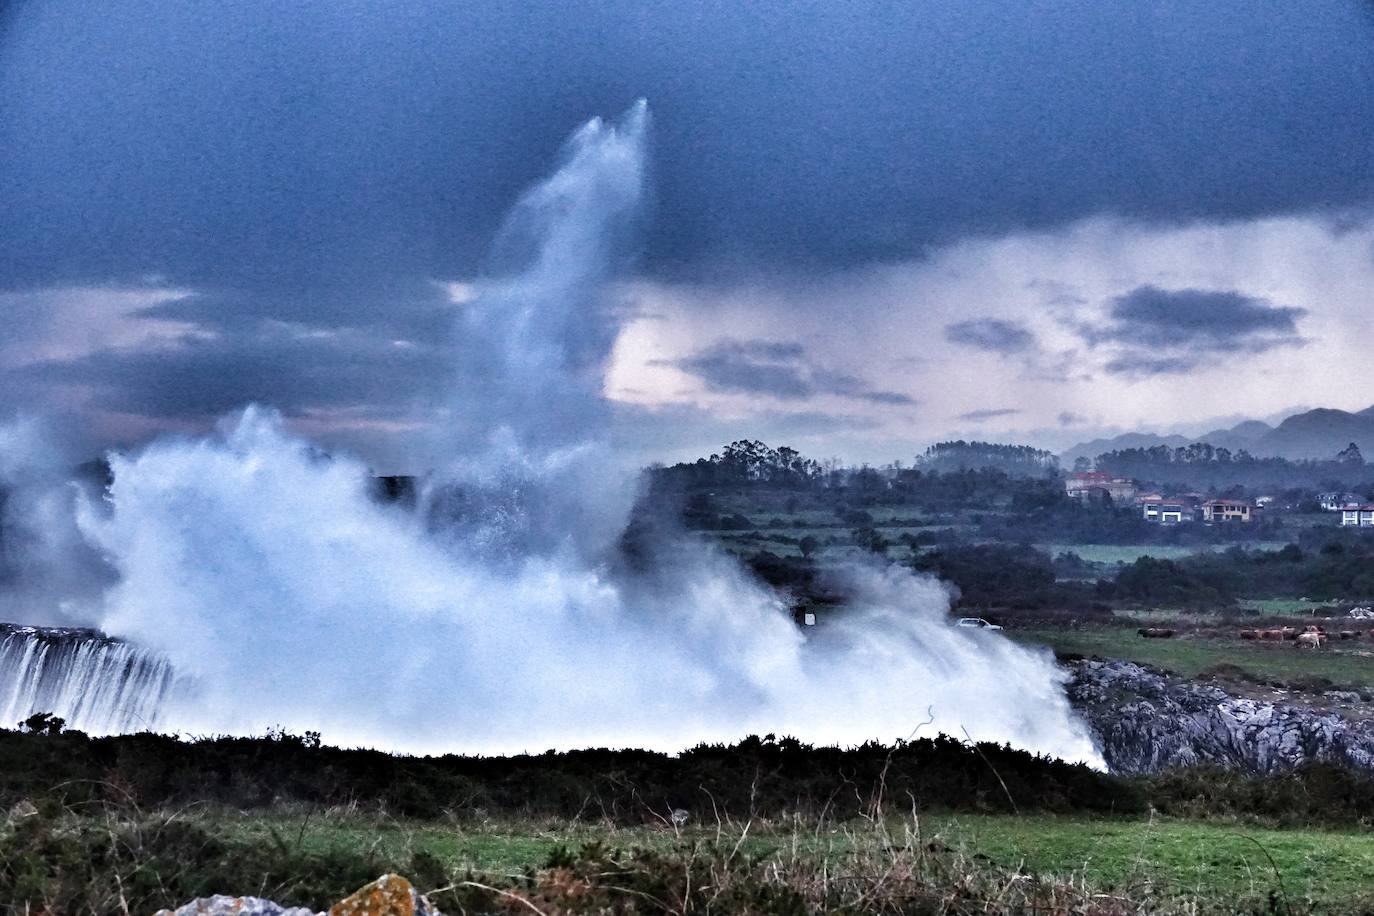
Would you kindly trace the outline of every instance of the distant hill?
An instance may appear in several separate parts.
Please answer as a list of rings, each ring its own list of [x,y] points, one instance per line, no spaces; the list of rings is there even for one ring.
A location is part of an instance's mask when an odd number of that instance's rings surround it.
[[[1318,408],[1288,418],[1257,440],[1251,450],[1254,454],[1263,456],[1276,455],[1292,459],[1330,459],[1351,442],[1356,443],[1364,454],[1374,456],[1374,407],[1355,413],[1325,408]]]
[[[1219,448],[1223,447],[1235,451],[1245,449],[1254,453],[1256,443],[1275,429],[1267,423],[1257,420],[1247,420],[1227,429],[1220,429],[1209,432],[1189,441],[1209,443]]]
[[[1097,439],[1078,444],[1064,451],[1060,456],[1061,468],[1072,469],[1074,462],[1081,457],[1092,459],[1101,454],[1112,451],[1137,448],[1149,448],[1162,444],[1174,449],[1184,446],[1195,440],[1179,435],[1171,435],[1165,436],[1153,433],[1128,433],[1113,437]]]
[[[1331,459],[1351,442],[1356,443],[1365,455],[1374,458],[1374,405],[1357,413],[1327,408],[1318,408],[1289,416],[1276,426],[1257,420],[1248,420],[1226,429],[1214,430],[1196,437],[1147,433],[1134,433],[1077,444],[1060,455],[1062,467],[1070,468],[1078,457],[1093,458],[1108,451],[1164,445],[1174,449],[1195,442],[1202,442],[1236,451],[1244,449],[1260,457],[1278,456],[1293,460],[1312,459]]]

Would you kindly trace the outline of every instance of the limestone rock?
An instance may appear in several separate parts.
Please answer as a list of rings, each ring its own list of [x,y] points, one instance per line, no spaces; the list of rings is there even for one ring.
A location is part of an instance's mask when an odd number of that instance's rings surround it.
[[[194,900],[174,910],[161,910],[154,916],[443,916],[403,877],[389,873],[370,883],[330,908],[326,913],[317,913],[302,907],[284,907],[274,902],[254,897],[236,897],[221,895]]]
[[[1374,773],[1374,730],[1331,713],[1295,706],[1232,696],[1219,687],[1167,675],[1126,661],[1083,660],[1070,664],[1069,698],[1095,734],[1107,764],[1114,772],[1147,773],[1194,765],[1218,765],[1260,774],[1283,772],[1313,761],[1333,762]]]
[[[441,916],[424,897],[418,893],[407,879],[390,873],[358,890],[354,894],[330,908],[328,916]]]
[[[216,895],[208,898],[199,898],[174,910],[161,910],[154,916],[318,916],[313,911],[302,907],[285,908],[274,902],[256,897],[235,897],[224,895]]]

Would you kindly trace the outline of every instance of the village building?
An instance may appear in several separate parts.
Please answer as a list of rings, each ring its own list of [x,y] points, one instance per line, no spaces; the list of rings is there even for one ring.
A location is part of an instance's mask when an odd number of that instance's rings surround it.
[[[1341,526],[1348,527],[1374,527],[1374,504],[1349,504],[1341,508]]]
[[[1116,477],[1103,472],[1075,472],[1065,477],[1065,490],[1069,498],[1085,501],[1095,497],[1108,497],[1115,503],[1131,502],[1136,498],[1138,490],[1136,482],[1131,478]]]
[[[1321,508],[1326,511],[1340,511],[1346,506],[1359,503],[1360,499],[1357,494],[1345,492],[1328,492],[1319,494],[1318,501]]]
[[[1204,502],[1202,508],[1204,522],[1229,522],[1233,521],[1250,522],[1254,519],[1253,507],[1250,503],[1242,500],[1215,499]]]
[[[1167,525],[1191,522],[1196,519],[1196,505],[1186,498],[1167,498],[1153,493],[1136,499],[1142,510],[1142,516],[1146,521]]]

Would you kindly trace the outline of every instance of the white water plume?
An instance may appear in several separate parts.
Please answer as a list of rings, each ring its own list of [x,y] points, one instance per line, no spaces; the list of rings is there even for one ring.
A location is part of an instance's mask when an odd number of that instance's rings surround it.
[[[86,522],[124,576],[109,596],[106,631],[158,650],[201,686],[190,703],[167,711],[164,721],[187,730],[261,731],[270,724],[323,731],[330,739],[418,750],[512,751],[597,745],[673,748],[760,732],[790,733],[814,741],[848,742],[905,737],[931,713],[934,729],[996,740],[1073,759],[1095,759],[1091,744],[1069,711],[1052,661],[989,634],[959,632],[944,620],[948,598],[938,583],[897,571],[860,573],[855,605],[805,637],[775,596],[753,582],[731,561],[702,548],[682,544],[673,574],[644,581],[560,558],[531,557],[515,568],[449,549],[411,515],[368,499],[366,469],[347,460],[321,460],[309,444],[286,435],[272,416],[250,410],[218,440],[155,445],[136,458],[116,460],[112,515]]]
[[[113,581],[113,572],[88,545],[75,523],[75,506],[84,491],[91,489],[91,482],[72,480],[72,466],[49,428],[33,416],[19,416],[0,424],[0,621],[52,626],[88,625],[94,621],[103,589]]]
[[[605,551],[623,530],[634,496],[629,467],[603,444],[609,413],[603,393],[605,370],[620,327],[620,310],[609,293],[610,282],[634,256],[631,244],[645,197],[648,106],[641,99],[614,125],[593,118],[571,136],[555,173],[523,194],[505,221],[494,247],[489,276],[475,284],[476,296],[464,306],[457,330],[451,421],[442,440],[452,461],[428,483],[425,502],[443,530],[461,533],[469,549],[518,557],[572,550],[589,562]]]
[[[673,748],[767,732],[838,743],[904,738],[931,716],[929,729],[1100,764],[1091,740],[1066,703],[1060,674],[1047,653],[1027,651],[995,635],[957,630],[948,623],[948,595],[936,581],[893,569],[850,571],[851,605],[804,634],[780,599],[725,555],[687,539],[658,546],[650,572],[616,561],[615,541],[624,528],[634,492],[619,463],[605,448],[601,372],[619,324],[606,286],[621,268],[643,193],[647,111],[641,103],[618,124],[589,123],[572,138],[559,170],[522,198],[499,246],[491,275],[460,321],[451,447],[455,462],[431,481],[420,513],[373,501],[366,468],[347,457],[329,457],[287,433],[273,413],[252,407],[207,439],[156,442],[135,456],[115,457],[108,507],[88,507],[80,523],[121,576],[105,597],[102,626],[108,633],[163,654],[197,689],[169,700],[162,720],[183,731],[261,732],[270,725],[323,732],[327,740],[421,751],[499,752],[597,745]]]

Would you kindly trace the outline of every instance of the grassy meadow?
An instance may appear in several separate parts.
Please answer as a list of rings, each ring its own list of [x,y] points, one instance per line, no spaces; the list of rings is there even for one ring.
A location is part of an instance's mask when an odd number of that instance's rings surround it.
[[[1279,888],[1293,897],[1333,905],[1371,891],[1368,876],[1374,872],[1374,835],[1361,828],[1285,830],[1158,818],[1142,820],[1035,815],[921,815],[890,819],[883,823],[818,824],[795,823],[625,827],[576,822],[440,824],[328,814],[312,819],[300,814],[268,817],[227,815],[215,818],[216,827],[239,839],[262,844],[284,839],[314,853],[338,850],[404,861],[419,852],[434,857],[455,873],[470,871],[498,878],[542,866],[556,851],[594,843],[623,850],[645,849],[667,854],[683,848],[726,847],[751,858],[823,861],[873,859],[895,843],[935,844],[1002,869],[1078,881],[1106,891],[1137,892],[1147,887],[1159,895],[1220,900],[1261,896]]]
[[[1170,639],[1144,639],[1130,627],[1057,628],[1044,627],[1007,630],[1010,637],[1024,644],[1046,646],[1059,653],[1122,659],[1163,668],[1185,677],[1194,677],[1217,670],[1221,665],[1237,668],[1257,679],[1293,684],[1325,679],[1335,686],[1345,686],[1359,689],[1374,688],[1374,657],[1357,654],[1365,649],[1328,648],[1317,652],[1296,649],[1293,643],[1248,642],[1237,639],[1196,637],[1183,635]]]
[[[1054,912],[1091,914],[1280,912],[1346,914],[1374,904],[1367,876],[1374,870],[1374,837],[1361,828],[1280,830],[1249,825],[1184,821],[1164,818],[1124,819],[1045,815],[910,815],[845,823],[788,821],[622,827],[606,823],[552,820],[412,821],[346,810],[290,810],[252,814],[208,809],[165,814],[143,821],[133,842],[147,844],[142,869],[119,878],[121,886],[147,889],[147,902],[159,902],[194,887],[250,889],[288,903],[324,906],[360,876],[392,870],[410,875],[419,887],[453,912],[550,912],[577,913],[635,901],[633,912],[675,914],[718,912],[906,912],[925,913]],[[214,837],[212,858],[184,848],[170,858],[158,837],[179,833]],[[233,859],[235,849],[268,850],[272,859]],[[569,899],[558,899],[578,880],[587,884]],[[148,860],[167,874],[149,875]],[[71,822],[55,832],[78,830]]]

